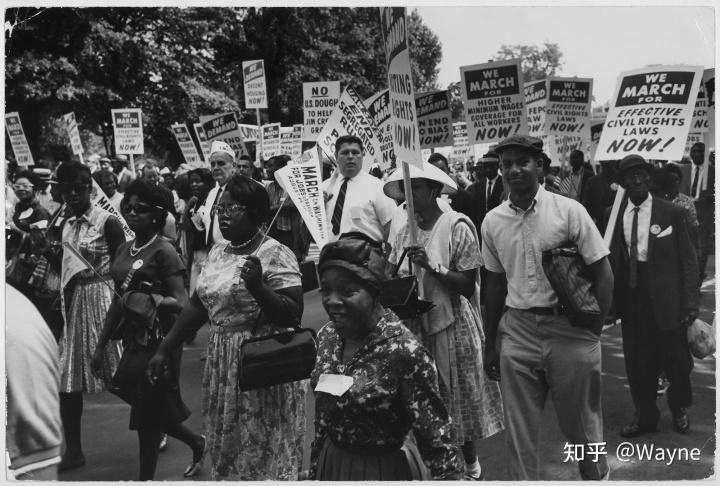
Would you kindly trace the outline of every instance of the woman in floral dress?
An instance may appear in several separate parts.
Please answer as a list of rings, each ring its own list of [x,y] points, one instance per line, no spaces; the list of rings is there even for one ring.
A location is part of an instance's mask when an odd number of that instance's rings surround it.
[[[268,194],[261,185],[244,176],[235,174],[227,185],[216,208],[220,230],[229,243],[214,244],[199,277],[195,293],[150,363],[148,372],[151,377],[160,375],[171,351],[209,320],[210,330],[204,374],[202,403],[212,480],[286,480],[297,479],[302,457],[301,448],[305,432],[304,387],[300,381],[243,392],[238,388],[238,356],[242,342],[252,336],[257,323],[256,336],[270,334],[281,328],[299,326],[302,309],[301,275],[296,259],[291,250],[263,234],[260,227],[269,214]]]
[[[461,479],[463,469],[459,448],[451,443],[449,435],[449,417],[438,388],[438,376],[433,359],[415,336],[399,322],[393,313],[384,311],[379,300],[385,263],[379,252],[369,242],[352,238],[344,238],[324,246],[320,259],[321,292],[323,305],[331,320],[318,333],[319,349],[311,380],[316,398],[316,436],[312,447],[310,479],[329,481],[372,480],[391,481],[437,479]]]
[[[454,192],[456,185],[445,173],[426,162],[422,170],[412,167],[410,173],[417,232],[417,245],[411,245],[406,217],[398,224],[392,223],[388,241],[393,248],[387,260],[392,264],[399,267],[398,276],[408,275],[407,258],[419,267],[418,280],[422,281],[425,298],[436,304],[428,313],[418,318],[404,321],[407,327],[419,336],[437,363],[442,397],[448,406],[453,423],[453,440],[461,445],[466,463],[466,479],[481,479],[482,475],[475,448],[475,441],[491,436],[504,429],[502,401],[498,384],[485,376],[482,355],[484,340],[479,304],[479,271],[481,259],[477,235],[474,225],[466,216],[451,210],[443,212],[437,201],[442,191]],[[393,174],[384,185],[385,194],[397,200],[404,199],[401,174]],[[407,257],[401,262],[402,255],[407,248]]]

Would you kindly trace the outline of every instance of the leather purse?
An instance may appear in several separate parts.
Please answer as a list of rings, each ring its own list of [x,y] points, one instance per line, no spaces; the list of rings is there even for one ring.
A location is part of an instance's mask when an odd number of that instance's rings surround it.
[[[561,247],[544,251],[542,255],[542,264],[544,272],[557,296],[571,324],[576,327],[581,327],[589,329],[597,335],[601,334],[603,324],[600,320],[600,307],[593,288],[592,276],[589,269],[585,264],[576,246],[565,245]]]
[[[263,336],[257,336],[244,340],[240,346],[239,357],[238,383],[241,391],[247,391],[301,380],[308,379],[314,367],[317,350],[317,341],[315,332],[308,328],[288,328],[283,331]],[[256,320],[252,333],[256,334],[262,314]]]
[[[417,317],[430,310],[434,305],[433,303],[419,298],[417,277],[412,274],[412,264],[408,258],[409,271],[410,275],[403,277],[397,277],[397,273],[407,253],[406,248],[401,255],[395,270],[390,279],[383,282],[380,297],[382,306],[394,312],[399,319],[408,319]]]

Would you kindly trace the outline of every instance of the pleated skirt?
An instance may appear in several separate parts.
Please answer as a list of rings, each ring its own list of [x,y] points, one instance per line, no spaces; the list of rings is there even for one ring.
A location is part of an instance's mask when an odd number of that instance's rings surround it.
[[[414,442],[407,437],[401,448],[388,452],[374,453],[370,451],[356,452],[338,446],[327,437],[319,456],[316,479],[320,481],[390,481],[431,480],[430,475]]]

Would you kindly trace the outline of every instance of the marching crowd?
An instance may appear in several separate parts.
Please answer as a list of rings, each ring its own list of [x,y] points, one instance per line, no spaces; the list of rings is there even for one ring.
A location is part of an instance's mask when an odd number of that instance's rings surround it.
[[[298,210],[273,177],[290,159],[282,155],[263,161],[262,170],[223,142],[213,141],[207,168],[182,166],[175,173],[148,158],[137,161],[137,177],[121,157],[61,162],[56,168],[8,168],[6,195],[6,253],[8,352],[23,355],[23,339],[40,359],[8,359],[8,447],[15,474],[36,479],[85,464],[81,433],[84,394],[110,391],[129,404],[129,428],[138,432],[139,480],[151,480],[168,435],[186,444],[192,457],[182,475],[193,478],[208,460],[211,480],[337,480],[484,479],[477,451],[485,439],[504,430],[508,449],[507,462],[512,479],[540,479],[540,420],[548,397],[552,400],[560,429],[570,444],[603,443],[601,333],[604,323],[621,319],[625,362],[634,414],[619,434],[632,438],[656,430],[660,419],[657,394],[665,393],[676,433],[686,433],[690,426],[692,360],[686,330],[697,318],[699,290],[714,243],[714,154],[695,143],[688,160],[659,164],[636,155],[601,163],[597,174],[581,150],[572,151],[566,173],[554,166],[539,139],[517,134],[500,142],[475,162],[451,166],[442,154],[433,153],[420,168],[408,165],[412,197],[406,198],[402,171],[363,171],[364,143],[355,136],[339,136],[335,145],[335,168],[322,183],[331,238],[321,249],[317,269],[321,299],[330,321],[317,333],[317,353],[311,379],[241,391],[238,384],[240,347],[248,339],[300,326],[303,310],[303,280],[311,239]],[[586,270],[597,308],[591,318],[577,319],[563,304],[547,267],[549,251],[572,248]],[[209,325],[202,385],[202,432],[182,425],[189,414],[179,384],[183,347],[205,323]],[[391,285],[412,276],[421,290],[422,310],[384,307]],[[610,472],[604,456],[578,462],[582,479],[606,479]],[[311,421],[315,430],[309,471],[302,471],[303,439]],[[93,203],[93,191],[102,191],[124,221]],[[305,393],[314,393],[315,417],[305,415]],[[619,186],[627,196],[613,216],[611,209]],[[36,407],[23,407],[35,392],[30,382],[42,388]],[[613,235],[608,246],[601,236],[608,228]],[[126,242],[126,228],[135,234]]]

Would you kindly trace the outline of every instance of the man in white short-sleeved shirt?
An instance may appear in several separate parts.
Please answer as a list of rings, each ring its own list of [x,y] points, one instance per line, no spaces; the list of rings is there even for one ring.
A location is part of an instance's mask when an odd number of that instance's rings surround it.
[[[587,454],[589,444],[603,442],[601,402],[601,351],[599,332],[611,303],[613,278],[607,257],[609,251],[595,225],[583,206],[576,201],[547,191],[538,184],[537,168],[542,162],[542,143],[536,138],[519,135],[501,141],[495,150],[499,155],[503,179],[509,183],[510,197],[486,215],[481,228],[483,260],[488,271],[485,367],[490,378],[499,379],[504,403],[506,435],[509,451],[508,462],[513,479],[540,480],[539,430],[542,413],[549,394],[552,398],[559,424],[568,442],[586,448],[585,459],[578,462],[582,479],[599,479],[607,477],[608,467],[605,455],[594,456]],[[589,267],[601,311],[599,318],[592,328],[572,326],[542,268],[542,252],[567,244],[576,245],[584,261]]]
[[[382,181],[363,171],[363,143],[358,137],[347,135],[338,138],[335,145],[335,155],[339,171],[323,183],[323,190],[325,197],[326,212],[330,225],[329,242],[335,241],[342,235],[348,233],[361,233],[378,242],[386,241],[391,219],[396,207],[395,202],[384,194]]]

